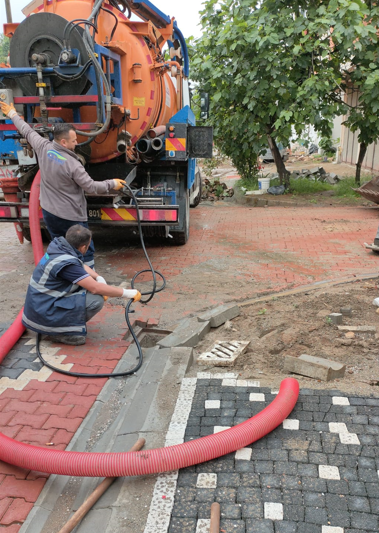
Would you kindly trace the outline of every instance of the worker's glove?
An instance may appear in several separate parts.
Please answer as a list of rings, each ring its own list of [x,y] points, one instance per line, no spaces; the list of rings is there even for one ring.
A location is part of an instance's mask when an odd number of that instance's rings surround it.
[[[96,280],[98,283],[107,284],[106,280],[101,276],[97,276],[96,279]]]
[[[107,296],[103,296],[104,302],[106,302],[107,301],[109,297]]]
[[[126,186],[126,182],[124,180],[118,179],[113,179],[115,185],[114,185],[113,189],[117,191],[121,189],[125,186]]]
[[[16,115],[17,115],[17,113],[12,102],[10,105],[4,102],[0,101],[0,106],[1,110],[4,114],[10,118],[11,118]]]
[[[133,299],[134,302],[140,301],[141,297],[141,293],[139,291],[132,289],[123,289],[123,293],[122,297],[124,298]]]

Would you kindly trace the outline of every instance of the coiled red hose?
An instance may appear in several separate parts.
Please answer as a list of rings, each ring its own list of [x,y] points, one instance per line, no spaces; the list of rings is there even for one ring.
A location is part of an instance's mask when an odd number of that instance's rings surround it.
[[[40,172],[39,170],[33,181],[30,194],[29,207],[29,220],[35,265],[37,265],[44,253],[43,249],[42,240],[40,229],[39,216],[39,203],[40,181]],[[0,364],[25,331],[25,329],[21,321],[23,310],[23,308],[19,313],[11,326],[0,338]]]
[[[282,423],[295,406],[299,392],[299,385],[296,379],[288,378],[282,381],[278,395],[271,404],[258,414],[250,419],[234,427],[222,432],[178,445],[165,448],[137,452],[115,453],[92,453],[51,450],[21,443],[7,437],[0,433],[0,460],[26,469],[48,473],[72,476],[105,477],[113,477],[155,474],[179,469],[214,459],[242,448],[258,440],[269,433]]]

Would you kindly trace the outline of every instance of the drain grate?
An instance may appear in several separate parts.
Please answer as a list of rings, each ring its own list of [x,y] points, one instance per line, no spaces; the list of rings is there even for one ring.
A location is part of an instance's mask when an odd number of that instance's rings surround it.
[[[233,366],[238,356],[244,353],[251,341],[240,341],[234,340],[232,341],[216,341],[210,351],[202,353],[197,359],[197,363],[202,365],[221,366]]]

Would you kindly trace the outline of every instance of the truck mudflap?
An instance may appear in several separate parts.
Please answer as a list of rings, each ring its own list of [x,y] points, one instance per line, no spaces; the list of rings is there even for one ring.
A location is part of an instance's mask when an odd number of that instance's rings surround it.
[[[116,207],[102,206],[98,205],[94,206],[88,205],[88,222],[92,224],[119,225],[137,225],[137,211],[135,207],[129,206]],[[152,226],[156,225],[163,226],[168,226],[177,225],[179,221],[179,206],[175,205],[163,206],[140,207],[139,212],[141,224],[147,226]],[[29,209],[28,204],[15,202],[0,202],[0,222],[12,222],[29,223]],[[40,210],[40,219],[42,219],[42,210]]]

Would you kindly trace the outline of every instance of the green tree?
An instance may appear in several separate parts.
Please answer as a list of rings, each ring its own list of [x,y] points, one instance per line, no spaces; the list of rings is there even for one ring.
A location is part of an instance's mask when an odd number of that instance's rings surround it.
[[[379,106],[378,61],[376,29],[378,8],[361,2],[346,0],[301,0],[284,3],[280,0],[208,0],[202,13],[203,35],[196,44],[196,52],[193,62],[194,76],[212,96],[211,121],[215,126],[216,142],[224,131],[229,141],[238,144],[234,148],[244,160],[246,146],[257,153],[268,144],[273,154],[280,178],[288,185],[288,175],[277,148],[277,142],[287,143],[294,130],[299,137],[305,126],[312,124],[323,137],[331,137],[331,121],[334,116],[345,114],[348,109],[343,96],[349,90],[360,91],[359,106],[351,110],[346,123],[353,130],[360,129],[359,142],[367,144],[379,136],[379,118],[376,113]]]
[[[4,34],[0,34],[0,63],[6,63],[9,53],[10,42],[9,38],[5,37]]]

